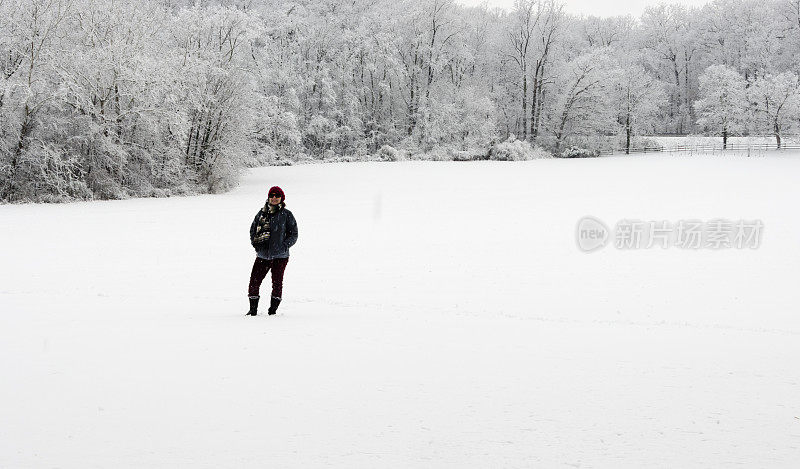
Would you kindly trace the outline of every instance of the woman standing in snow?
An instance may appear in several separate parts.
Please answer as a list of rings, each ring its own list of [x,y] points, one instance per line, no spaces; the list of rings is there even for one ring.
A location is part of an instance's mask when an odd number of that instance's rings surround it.
[[[250,227],[250,235],[251,243],[255,249],[257,254],[250,277],[248,292],[250,304],[250,308],[247,315],[253,316],[257,315],[260,286],[268,271],[272,270],[272,283],[271,302],[268,311],[268,315],[274,315],[281,301],[284,272],[289,260],[289,248],[296,243],[298,236],[297,224],[292,212],[285,208],[285,195],[281,187],[275,186],[269,189],[267,203],[257,213]]]

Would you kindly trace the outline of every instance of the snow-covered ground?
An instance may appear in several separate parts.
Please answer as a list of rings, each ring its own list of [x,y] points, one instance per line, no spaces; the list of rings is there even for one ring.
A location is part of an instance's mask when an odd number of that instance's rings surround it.
[[[800,155],[783,153],[763,158],[608,157],[598,159],[452,163],[421,162],[312,165],[252,170],[238,190],[218,196],[0,207],[0,468],[280,467],[796,467],[800,459],[800,219],[798,215]],[[587,214],[613,225],[617,220],[761,219],[765,227],[759,249],[604,249],[588,254],[576,248],[575,223]],[[282,186],[299,225],[299,237],[286,272],[284,301],[277,316],[246,317],[246,287],[253,256],[247,233],[250,221],[274,183]]]

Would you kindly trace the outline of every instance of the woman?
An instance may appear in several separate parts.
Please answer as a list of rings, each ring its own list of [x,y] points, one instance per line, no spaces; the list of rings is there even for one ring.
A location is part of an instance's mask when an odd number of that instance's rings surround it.
[[[289,260],[289,248],[296,243],[298,236],[297,223],[292,213],[285,208],[285,195],[281,187],[275,186],[269,189],[267,203],[257,213],[250,227],[250,235],[251,243],[255,249],[257,254],[252,270],[248,290],[250,308],[247,315],[252,316],[257,315],[260,286],[268,271],[272,270],[272,283],[271,302],[268,311],[268,315],[274,315],[281,301],[284,271]]]

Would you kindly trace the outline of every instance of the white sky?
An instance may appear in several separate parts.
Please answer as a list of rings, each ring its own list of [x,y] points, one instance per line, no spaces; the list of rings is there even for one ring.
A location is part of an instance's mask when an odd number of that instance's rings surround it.
[[[635,17],[639,17],[647,6],[662,3],[680,3],[689,6],[701,6],[711,1],[709,0],[683,0],[675,1],[667,0],[663,1],[657,0],[563,0],[566,6],[565,9],[571,13],[599,16],[603,17],[630,14]],[[485,3],[491,8],[496,7],[502,7],[510,10],[513,6],[515,0],[455,0],[459,3],[470,6],[476,6]]]

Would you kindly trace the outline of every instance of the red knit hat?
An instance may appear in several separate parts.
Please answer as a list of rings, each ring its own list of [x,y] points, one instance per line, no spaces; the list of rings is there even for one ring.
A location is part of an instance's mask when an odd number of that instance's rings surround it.
[[[285,195],[282,189],[278,186],[274,186],[269,189],[268,194],[272,194],[276,193],[280,195],[281,199],[281,201],[285,201]]]

